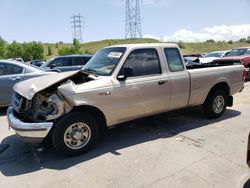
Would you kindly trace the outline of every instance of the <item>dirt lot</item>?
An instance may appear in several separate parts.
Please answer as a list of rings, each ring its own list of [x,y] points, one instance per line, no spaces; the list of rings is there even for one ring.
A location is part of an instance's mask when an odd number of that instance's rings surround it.
[[[199,107],[164,114],[132,122],[127,125],[118,127],[105,133],[97,146],[92,150],[82,156],[71,158],[67,158],[59,155],[52,149],[48,149],[41,151],[27,144],[22,143],[14,134],[12,130],[8,130],[4,109],[0,109],[2,112],[0,115],[0,141],[4,144],[9,144],[9,148],[0,154],[0,187],[96,187],[122,187],[126,188],[131,187],[180,187],[191,188],[220,187],[225,188],[250,187],[249,184],[250,171],[245,163],[246,149],[246,141],[250,128],[250,83],[247,83],[244,91],[235,96],[235,103],[234,107],[227,110],[224,116],[216,120],[209,120],[205,118]]]

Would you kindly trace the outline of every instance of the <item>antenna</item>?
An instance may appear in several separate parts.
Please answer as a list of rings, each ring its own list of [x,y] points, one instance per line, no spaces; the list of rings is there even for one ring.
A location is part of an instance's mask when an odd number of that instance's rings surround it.
[[[141,20],[140,11],[140,4],[139,0],[126,0],[126,15],[125,32],[125,38],[142,38]]]
[[[73,39],[77,39],[81,44],[82,42],[82,18],[81,14],[75,15],[74,13],[73,16],[71,18],[71,22],[73,29]]]

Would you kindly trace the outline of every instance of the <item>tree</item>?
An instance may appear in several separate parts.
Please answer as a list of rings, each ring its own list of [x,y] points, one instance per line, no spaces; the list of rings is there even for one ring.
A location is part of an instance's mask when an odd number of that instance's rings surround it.
[[[47,53],[48,56],[52,55],[52,51],[51,46],[48,46],[48,55]]]
[[[247,42],[247,39],[246,38],[242,38],[238,41],[243,43]]]
[[[24,54],[23,52],[23,57],[24,61],[27,61],[33,59],[43,59],[43,54],[44,52],[43,45],[39,42],[32,41],[34,42],[25,43],[23,44]]]
[[[230,40],[229,39],[228,44],[233,44],[233,42],[234,41]]]
[[[215,43],[215,40],[214,39],[210,39],[205,42],[211,43]]]
[[[250,36],[248,36],[246,40],[247,43],[250,43]]]
[[[5,47],[6,43],[2,37],[0,35],[0,58],[5,58],[6,54],[6,45]]]
[[[67,55],[76,54],[80,54],[83,52],[79,49],[81,48],[80,42],[76,39],[74,39],[73,42],[73,46],[69,47],[62,47],[62,48],[58,50],[58,54],[61,55]]]
[[[6,57],[9,58],[15,58],[22,57],[23,55],[23,46],[22,44],[18,43],[15,41],[14,40],[11,44],[7,45],[6,50]]]

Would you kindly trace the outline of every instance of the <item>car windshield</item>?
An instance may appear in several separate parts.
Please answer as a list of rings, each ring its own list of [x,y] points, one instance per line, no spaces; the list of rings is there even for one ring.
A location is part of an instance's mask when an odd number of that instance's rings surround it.
[[[126,50],[126,48],[124,47],[113,47],[109,48],[105,48],[97,52],[89,61],[83,68],[82,70],[88,72],[93,73],[97,75],[107,76],[112,74],[113,71],[123,55]]]
[[[51,62],[52,61],[56,58],[53,58],[47,61],[42,65],[41,64],[41,68],[45,68],[49,66]]]
[[[223,54],[223,52],[212,52],[207,54],[203,57],[221,57]]]
[[[246,55],[249,50],[250,49],[243,48],[241,49],[234,49],[229,52],[224,56],[228,57],[233,56],[237,56]]]

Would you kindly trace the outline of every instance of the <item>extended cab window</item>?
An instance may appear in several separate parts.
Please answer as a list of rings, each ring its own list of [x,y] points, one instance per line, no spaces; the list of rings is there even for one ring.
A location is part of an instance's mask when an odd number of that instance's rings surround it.
[[[23,70],[23,68],[15,65],[12,65],[12,74],[21,74]]]
[[[157,52],[155,49],[141,49],[131,52],[131,53],[128,57],[123,67],[130,67],[132,70],[132,75],[129,77],[141,76],[157,74],[159,74],[161,73],[161,69],[159,60]]]
[[[184,70],[184,66],[183,65],[181,56],[179,50],[176,48],[165,48],[164,51],[165,55],[167,60],[168,66],[171,72],[175,72],[182,71]]]

